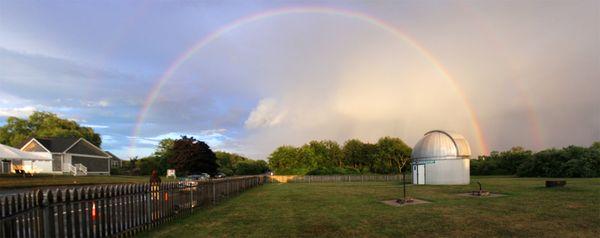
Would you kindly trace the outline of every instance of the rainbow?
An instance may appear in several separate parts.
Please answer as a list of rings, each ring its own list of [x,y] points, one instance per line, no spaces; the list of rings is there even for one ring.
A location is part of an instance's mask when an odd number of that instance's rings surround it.
[[[464,104],[468,113],[480,147],[484,154],[488,154],[489,150],[477,115],[472,104],[456,80],[451,76],[446,68],[435,58],[433,54],[414,40],[391,24],[384,21],[376,17],[359,12],[342,9],[326,7],[311,7],[302,6],[296,7],[279,8],[250,15],[240,18],[230,23],[207,35],[178,57],[176,59],[161,76],[151,90],[144,103],[138,115],[132,134],[133,139],[137,137],[149,110],[165,84],[181,66],[195,54],[202,49],[225,34],[249,23],[278,16],[294,14],[323,14],[344,17],[358,20],[368,23],[389,33],[411,46],[423,55],[435,68],[440,74],[452,84],[455,90]],[[135,140],[131,141],[130,152],[135,148]]]

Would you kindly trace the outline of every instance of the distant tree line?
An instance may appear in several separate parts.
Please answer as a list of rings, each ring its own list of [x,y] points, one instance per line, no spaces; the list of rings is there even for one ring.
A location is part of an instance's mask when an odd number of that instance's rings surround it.
[[[552,148],[533,153],[532,151],[523,149],[522,147],[515,147],[510,150],[501,152],[494,151],[488,156],[480,156],[478,160],[471,160],[471,175],[515,175],[523,177],[600,177],[600,142],[595,142],[589,147],[570,146],[560,149]]]
[[[136,175],[150,175],[154,169],[161,175],[166,175],[167,169],[175,169],[178,176],[184,176],[194,174],[207,173],[212,175],[221,172],[229,176],[236,175],[248,175],[264,173],[269,169],[265,161],[255,161],[239,155],[226,152],[213,152],[207,144],[192,137],[183,136],[179,139],[165,139],[160,142],[152,155],[139,159],[136,157],[124,162],[121,168],[112,169],[112,174]]]
[[[410,163],[411,148],[399,138],[387,137],[382,137],[374,144],[363,142],[357,139],[352,139],[345,142],[341,147],[337,142],[329,140],[317,141],[312,141],[299,147],[290,146],[288,145],[279,147],[269,155],[269,166],[276,174],[297,175],[354,174],[376,173],[383,174],[399,173],[407,168]]]
[[[267,162],[263,160],[252,160],[243,156],[234,153],[230,153],[221,151],[217,151],[216,154],[217,159],[217,163],[219,167],[218,171],[227,175],[227,176],[240,175],[250,175],[261,174],[266,173],[269,169]]]

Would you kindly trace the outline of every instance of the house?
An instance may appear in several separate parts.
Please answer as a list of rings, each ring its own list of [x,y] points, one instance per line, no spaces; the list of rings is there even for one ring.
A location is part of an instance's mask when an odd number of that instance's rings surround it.
[[[122,159],[121,159],[115,155],[108,151],[106,151],[104,152],[111,156],[110,160],[111,168],[118,168],[122,167]]]
[[[21,148],[22,151],[33,152],[43,152],[51,154],[52,162],[51,170],[39,172],[43,173],[66,174],[79,175],[109,175],[111,166],[110,155],[90,142],[82,138],[70,137],[53,137],[51,138],[32,138],[25,143]]]

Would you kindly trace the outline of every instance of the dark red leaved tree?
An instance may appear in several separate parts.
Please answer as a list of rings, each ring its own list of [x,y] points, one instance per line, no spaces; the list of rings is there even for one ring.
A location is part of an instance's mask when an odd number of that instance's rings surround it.
[[[195,174],[206,173],[213,175],[217,172],[218,166],[216,162],[216,155],[207,144],[192,137],[182,136],[182,138],[174,141],[170,158],[168,159],[168,163],[174,168],[179,176]]]

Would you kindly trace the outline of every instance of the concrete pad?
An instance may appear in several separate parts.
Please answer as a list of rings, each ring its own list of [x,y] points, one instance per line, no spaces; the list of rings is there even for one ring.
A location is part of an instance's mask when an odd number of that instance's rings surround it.
[[[431,202],[414,198],[413,197],[413,201],[409,203],[398,203],[396,199],[392,200],[390,200],[382,201],[382,203],[392,206],[396,207],[400,207],[413,205],[417,205],[422,204],[431,203]]]

